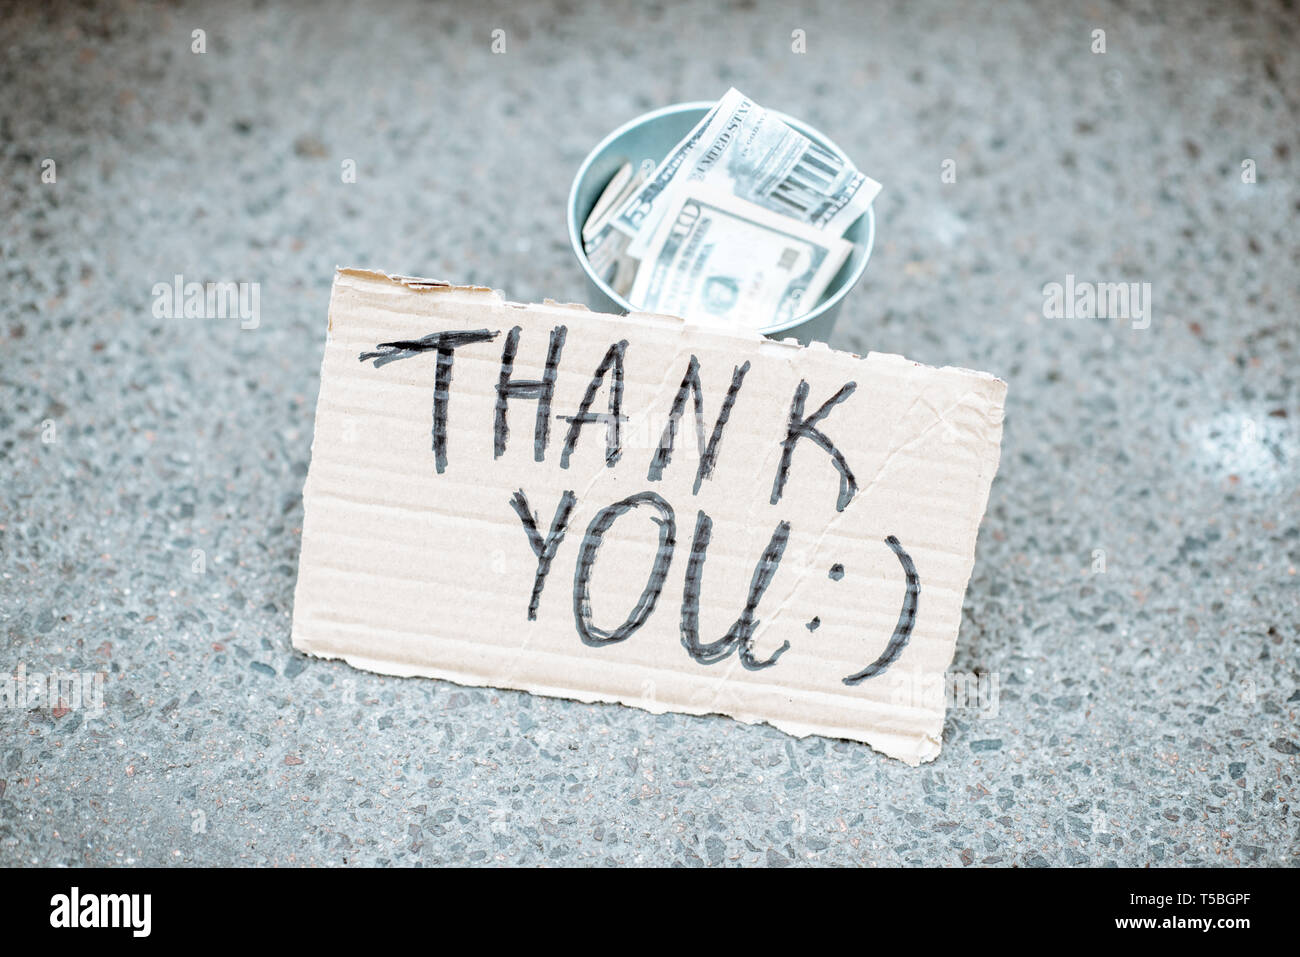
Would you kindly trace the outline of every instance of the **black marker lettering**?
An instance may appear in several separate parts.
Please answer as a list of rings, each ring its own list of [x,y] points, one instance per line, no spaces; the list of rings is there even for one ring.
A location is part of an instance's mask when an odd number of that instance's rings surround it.
[[[625,640],[641,627],[654,610],[671,563],[675,546],[675,520],[673,510],[661,496],[649,491],[633,495],[601,510],[590,523],[585,534],[576,566],[574,588],[574,614],[578,633],[584,643],[590,646],[600,646]],[[629,617],[611,633],[592,624],[589,585],[594,563],[604,535],[620,515],[643,504],[650,504],[660,515],[651,519],[659,526],[659,541],[655,560],[647,583]]]
[[[569,489],[565,491],[557,508],[548,533],[544,540],[538,529],[536,514],[531,511],[524,492],[521,488],[512,496],[511,504],[521,520],[538,563],[528,609],[527,620],[535,620],[538,606],[546,578],[559,545],[563,539],[576,501],[575,493]]]
[[[508,435],[507,404],[509,398],[538,399],[535,427],[534,456],[537,462],[543,462],[549,435],[551,408],[559,360],[567,332],[567,327],[560,325],[552,329],[542,380],[518,380],[511,377],[522,327],[516,326],[509,331],[503,350],[495,411],[494,438],[494,458],[499,458],[505,452]]]
[[[876,660],[861,671],[842,680],[847,685],[855,685],[884,672],[899,656],[908,642],[914,626],[918,607],[920,586],[914,563],[897,538],[891,535],[884,540],[898,557],[906,578],[906,591],[898,622],[886,649]]]
[[[712,520],[702,509],[698,513],[694,537],[686,574],[681,614],[681,628],[682,644],[695,660],[703,664],[712,664],[727,658],[736,647],[740,647],[741,662],[747,670],[759,670],[773,665],[790,646],[787,640],[770,658],[761,661],[754,659],[752,651],[754,634],[760,622],[755,616],[757,606],[775,574],[788,540],[791,525],[784,521],[779,523],[755,568],[745,606],[740,616],[722,638],[704,645],[699,641],[699,598],[706,552],[711,538]]]
[[[672,404],[669,420],[649,467],[648,480],[659,481],[671,458],[678,423],[683,414],[688,394],[693,393],[696,432],[699,460],[693,491],[698,494],[704,478],[710,478],[718,455],[723,430],[729,418],[739,390],[750,365],[748,361],[733,370],[733,377],[707,445],[704,436],[704,409],[703,392],[698,372],[699,364],[697,356],[691,355],[687,371]]]
[[[624,384],[624,354],[628,343],[626,339],[611,345],[591,380],[577,414],[573,416],[556,416],[570,423],[561,455],[561,468],[568,468],[570,457],[576,445],[582,426],[590,423],[603,422],[607,425],[606,465],[612,468],[621,456],[620,427],[625,418],[620,414]],[[594,413],[590,411],[605,375],[612,368],[608,413]]]
[[[835,468],[840,472],[840,489],[836,507],[838,512],[844,510],[857,490],[857,483],[842,452],[836,448],[830,438],[815,427],[836,405],[850,397],[856,389],[856,382],[848,382],[843,386],[813,414],[805,418],[803,412],[809,389],[808,383],[802,379],[796,390],[790,412],[787,434],[782,443],[782,453],[770,500],[771,504],[778,504],[787,480],[794,448],[799,438],[807,438],[831,455]]]
[[[437,351],[433,408],[432,447],[435,454],[436,471],[441,474],[445,471],[447,461],[446,446],[447,410],[455,349],[461,346],[495,339],[500,331],[478,330],[463,330],[434,333],[416,340],[402,340],[378,344],[374,351],[361,353],[358,358],[362,363],[373,359],[376,369],[395,360],[411,357],[427,351]]]

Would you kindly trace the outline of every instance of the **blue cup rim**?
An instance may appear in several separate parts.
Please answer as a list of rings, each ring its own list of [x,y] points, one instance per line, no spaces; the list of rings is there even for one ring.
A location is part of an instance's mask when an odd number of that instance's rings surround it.
[[[669,105],[640,115],[616,128],[601,140],[587,155],[574,177],[567,202],[567,223],[571,246],[589,280],[593,283],[612,301],[629,313],[640,311],[612,289],[593,269],[586,255],[581,236],[581,225],[577,220],[577,199],[579,187],[596,158],[603,154],[613,141],[628,131],[662,116],[691,111],[707,111],[715,105],[713,101],[690,101]],[[864,252],[859,263],[835,292],[811,310],[786,323],[757,330],[769,336],[794,329],[816,319],[839,304],[845,296],[859,281],[874,251],[874,202],[864,213],[866,236],[860,243]],[[776,110],[769,110],[773,115],[834,153],[846,162],[852,163],[842,149],[829,137],[805,123]]]

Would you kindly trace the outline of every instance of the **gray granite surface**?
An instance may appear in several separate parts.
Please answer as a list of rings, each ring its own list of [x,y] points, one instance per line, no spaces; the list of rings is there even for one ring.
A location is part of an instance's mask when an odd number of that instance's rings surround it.
[[[1300,387],[1298,363],[1300,47],[1294,3],[1198,3],[719,4],[7,3],[0,7],[0,650],[0,670],[106,672],[103,714],[38,706],[0,709],[0,864],[595,864],[1288,865],[1299,861]],[[719,96],[730,84],[829,133],[885,189],[877,201],[878,243],[864,281],[848,300],[832,345],[988,370],[1010,382],[1003,459],[980,538],[954,669],[998,678],[998,700],[950,710],[941,757],[917,770],[846,741],[793,738],[767,727],[382,677],[294,654],[288,632],[329,284],[336,263],[494,285],[516,300],[584,297],[562,219],[570,179],[586,153],[613,126],[658,105]],[[173,278],[260,282],[261,323],[154,318],[152,287]],[[1151,283],[1150,320],[1049,317],[1042,288],[1066,280]],[[805,30],[807,53],[792,53],[792,31]]]

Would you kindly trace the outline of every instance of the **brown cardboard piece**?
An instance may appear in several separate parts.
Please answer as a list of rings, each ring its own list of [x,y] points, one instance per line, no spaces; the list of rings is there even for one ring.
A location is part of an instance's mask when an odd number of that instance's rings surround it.
[[[764,721],[795,735],[819,734],[865,742],[914,766],[939,754],[945,701],[916,689],[935,686],[951,663],[979,526],[998,461],[1005,383],[985,373],[927,367],[888,354],[855,355],[652,315],[611,316],[561,304],[519,305],[487,290],[341,268],[335,277],[309,473],[293,626],[295,648],[378,672],[693,714],[722,713],[746,722]],[[699,383],[704,413],[697,417],[691,369]],[[725,425],[714,426],[736,380]]]

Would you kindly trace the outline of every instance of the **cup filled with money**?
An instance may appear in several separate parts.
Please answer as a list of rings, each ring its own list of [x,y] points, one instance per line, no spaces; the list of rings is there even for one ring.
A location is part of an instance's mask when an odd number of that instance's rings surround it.
[[[568,202],[568,225],[572,246],[588,277],[590,303],[594,308],[679,315],[693,322],[749,328],[776,338],[827,341],[843,299],[865,271],[875,236],[871,204],[881,185],[861,173],[832,141],[806,124],[760,106],[733,88],[718,101],[677,104],[640,116],[611,133],[589,154],[575,177]]]

